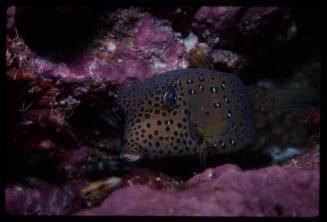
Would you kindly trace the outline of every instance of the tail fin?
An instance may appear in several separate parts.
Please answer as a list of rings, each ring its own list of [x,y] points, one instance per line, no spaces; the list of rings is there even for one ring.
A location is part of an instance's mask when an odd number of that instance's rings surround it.
[[[286,110],[298,108],[304,108],[309,106],[316,105],[320,104],[320,99],[318,95],[309,89],[299,89],[295,88],[281,89],[269,89],[261,87],[249,87],[250,94],[252,98],[252,106],[253,110],[258,111],[267,111],[282,110]]]

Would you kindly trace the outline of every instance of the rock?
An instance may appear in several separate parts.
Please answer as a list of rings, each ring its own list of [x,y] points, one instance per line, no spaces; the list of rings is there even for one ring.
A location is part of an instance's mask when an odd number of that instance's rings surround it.
[[[241,11],[241,7],[217,7],[203,6],[196,12],[194,16],[194,20],[192,24],[192,28],[196,30],[196,33],[198,33],[207,41],[209,45],[214,45],[220,43],[221,39],[220,35],[232,26],[234,17]]]
[[[98,207],[82,210],[80,190],[87,182],[76,178],[85,178],[80,171],[89,156],[88,151],[96,146],[78,146],[85,139],[100,141],[90,133],[98,127],[97,123],[89,127],[85,117],[90,117],[88,110],[96,102],[90,94],[107,104],[108,94],[117,85],[128,84],[133,81],[142,80],[166,71],[189,67],[188,55],[194,48],[201,47],[216,68],[236,72],[244,69],[260,56],[260,50],[273,59],[280,57],[266,52],[266,46],[274,48],[281,39],[291,39],[296,33],[296,26],[292,25],[292,12],[289,8],[275,7],[200,7],[194,15],[178,10],[176,16],[185,18],[191,15],[192,27],[184,26],[185,38],[173,28],[173,20],[158,16],[150,9],[132,8],[112,10],[106,20],[112,25],[99,27],[99,34],[93,43],[69,60],[54,60],[50,58],[52,50],[47,58],[33,51],[24,40],[19,28],[15,34],[15,5],[7,8],[7,29],[6,74],[10,84],[9,110],[13,117],[9,120],[13,127],[9,129],[15,150],[25,157],[22,162],[15,153],[8,158],[11,166],[15,166],[20,174],[14,174],[14,180],[21,176],[26,177],[26,163],[33,163],[32,175],[60,178],[65,181],[46,182],[40,179],[28,179],[28,185],[6,181],[6,209],[9,214],[18,215],[59,215],[76,213],[78,215],[177,215],[218,216],[317,216],[319,208],[319,149],[315,149],[290,161],[282,166],[274,165],[260,169],[242,170],[239,166],[228,164],[208,169],[183,182],[180,180],[152,170],[136,170],[126,179],[124,187],[113,192]],[[320,111],[315,110],[307,121],[316,129],[314,143],[317,146],[320,138]],[[74,111],[82,113],[75,121],[87,123],[79,125],[69,119]],[[50,160],[55,164],[54,169],[42,170]],[[74,134],[75,127],[82,132],[88,132],[79,137]],[[49,155],[35,156],[35,152]],[[99,96],[99,91],[104,92],[105,96]],[[63,13],[69,15],[72,9]],[[39,173],[36,169],[40,169],[44,174]],[[41,37],[50,35],[41,33]],[[96,116],[90,122],[96,122]],[[23,120],[16,124],[16,119]],[[82,96],[89,95],[88,100]],[[268,131],[270,138],[272,131]]]
[[[166,175],[162,173],[157,173],[151,170],[147,169],[137,169],[132,172],[132,173],[130,177],[125,183],[129,186],[142,185],[157,190],[166,191],[179,189],[179,188],[182,183],[181,179],[169,177]]]
[[[126,186],[114,192],[98,207],[78,211],[82,206],[79,194],[80,189],[86,185],[86,181],[78,180],[72,180],[68,183],[61,186],[53,185],[33,178],[29,178],[29,186],[7,184],[6,191],[6,209],[9,214],[28,215],[32,214],[45,215],[58,215],[78,212],[77,215],[157,215],[226,216],[318,216],[319,201],[319,170],[318,165],[303,167],[298,164],[308,162],[307,157],[312,156],[319,159],[319,153],[314,150],[297,158],[297,165],[288,165],[281,167],[276,165],[256,170],[249,170],[243,171],[235,165],[227,164],[213,168],[209,168],[183,183],[160,173],[156,173],[151,170],[135,170],[132,175],[126,182]]]
[[[9,29],[13,28],[15,24],[15,20],[16,8],[14,5],[12,5],[8,7],[7,10],[7,21],[6,28]]]
[[[38,55],[28,50],[15,51],[14,55],[25,58],[27,57],[26,52],[28,52],[28,58],[26,62],[21,68],[32,71],[37,74],[47,78],[54,78],[59,85],[66,83],[76,83],[78,84],[73,94],[77,96],[87,93],[90,89],[94,88],[94,82],[100,83],[121,84],[136,80],[142,80],[156,74],[175,69],[187,67],[187,62],[185,58],[185,49],[179,34],[174,32],[171,27],[171,23],[167,20],[161,20],[148,13],[137,12],[137,20],[132,28],[130,23],[123,23],[120,28],[124,30],[129,28],[128,35],[119,38],[115,36],[114,30],[108,32],[94,40],[93,44],[76,58],[69,60],[71,61],[57,63],[50,59]],[[126,17],[126,13],[131,13],[132,9],[129,9],[116,12],[116,16]],[[28,48],[22,39],[20,43]],[[114,14],[111,19],[117,19]]]
[[[306,170],[307,169],[319,170],[320,168],[320,148],[316,147],[317,148],[312,149],[308,152],[298,157],[292,159],[287,162],[284,165],[283,164],[284,168],[289,168],[302,169]]]
[[[226,47],[238,51],[246,49],[250,49],[265,41],[258,39],[258,37],[262,38],[264,33],[270,32],[276,35],[283,33],[283,29],[287,28],[289,24],[291,16],[291,11],[289,8],[277,7],[252,7],[246,8],[240,7],[218,6],[213,7],[203,6],[196,12],[192,23],[192,27],[198,35],[208,43],[210,47],[217,47],[226,49]],[[264,35],[267,37],[271,39],[271,35]]]
[[[60,159],[57,164],[57,170],[60,174],[64,173],[66,177],[70,178],[78,177],[76,176],[81,177],[85,176],[85,171],[83,170],[83,166],[87,161],[88,156],[89,158],[89,152],[88,154],[89,148],[84,146],[77,149],[71,150],[62,154]]]
[[[29,182],[33,184],[29,186],[23,185],[11,184],[6,186],[5,194],[6,202],[6,210],[8,214],[17,215],[60,215],[67,214],[81,207],[81,201],[79,195],[79,189],[85,185],[85,181],[78,180],[72,181],[66,184],[60,186],[56,185],[52,185],[39,179],[33,178],[29,178]]]
[[[227,50],[218,49],[216,50],[211,50],[208,56],[212,63],[218,68],[218,67],[222,69],[227,70],[230,72],[234,72],[238,73],[247,66],[249,62],[248,59],[247,60],[245,56],[242,56],[238,54]]]
[[[293,33],[292,37],[287,36],[288,30],[292,28],[292,9],[284,7],[249,7],[211,6],[203,6],[198,9],[193,16],[192,27],[193,32],[198,36],[201,42],[208,45],[210,50],[208,56],[217,69],[222,69],[231,72],[240,73],[250,66],[257,57],[262,57],[269,51],[279,46],[281,39],[288,40],[293,39],[297,32]],[[276,52],[275,58],[281,52]]]
[[[101,206],[91,209],[82,210],[78,215],[123,215],[130,216],[134,215],[169,216],[266,216],[317,216],[319,213],[319,171],[314,169],[286,169],[276,165],[256,170],[249,170],[243,171],[237,166],[230,164],[226,164],[215,168],[210,168],[199,174],[193,177],[180,186],[173,189],[163,190],[152,186],[137,184],[125,187],[114,192],[103,202]]]

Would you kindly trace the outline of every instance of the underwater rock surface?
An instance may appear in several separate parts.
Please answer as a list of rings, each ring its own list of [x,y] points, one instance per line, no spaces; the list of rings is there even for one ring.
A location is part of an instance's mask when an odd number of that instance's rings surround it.
[[[167,176],[163,173],[148,169],[135,170],[122,187],[108,196],[100,206],[88,209],[83,207],[80,190],[89,182],[83,171],[84,163],[91,159],[89,150],[112,148],[113,142],[104,135],[107,140],[100,141],[97,136],[102,134],[101,127],[95,124],[97,115],[87,113],[91,107],[104,108],[96,102],[108,103],[109,98],[113,97],[117,86],[144,79],[166,71],[190,67],[189,54],[194,48],[201,46],[216,69],[222,68],[232,72],[242,71],[249,67],[253,68],[253,61],[264,54],[278,62],[277,66],[283,66],[278,59],[283,49],[276,54],[264,50],[292,42],[297,33],[297,26],[292,23],[292,9],[280,7],[201,7],[194,9],[194,13],[187,12],[182,8],[178,9],[181,21],[188,16],[192,23],[183,25],[188,35],[184,37],[177,28],[174,19],[156,15],[156,11],[152,9],[142,10],[137,8],[117,9],[104,19],[112,26],[101,26],[93,43],[68,61],[55,61],[50,57],[42,56],[33,51],[15,25],[15,14],[19,11],[19,7],[11,6],[7,10],[7,43],[6,60],[8,87],[7,110],[9,114],[7,124],[10,140],[6,155],[10,177],[6,183],[5,197],[7,213],[15,215],[61,215],[66,214],[89,215],[177,215],[218,216],[317,216],[319,212],[319,147],[320,133],[320,107],[316,108],[308,117],[308,128],[314,128],[307,146],[310,151],[280,166],[276,165],[250,170],[243,170],[235,164],[227,164],[208,169],[185,181]],[[314,66],[310,62],[298,77],[305,82],[309,79],[316,90],[320,92],[320,82],[319,75],[312,75],[312,66],[317,74],[320,69],[320,58],[313,60]],[[288,78],[293,70],[280,73],[272,71],[274,77],[284,84],[288,84],[283,75]],[[283,129],[278,135],[290,130],[272,118],[278,127]],[[306,56],[307,51],[295,52],[291,57],[296,59],[301,54]],[[245,79],[250,81],[255,72],[248,72]],[[263,65],[265,71],[258,74],[265,77],[266,66],[269,62]],[[268,128],[267,132],[271,138],[272,129]],[[259,125],[264,125],[265,121],[261,120]],[[296,47],[302,44],[297,41]],[[90,142],[84,146],[85,141]]]
[[[6,28],[9,29],[13,28],[14,24],[15,24],[15,20],[16,8],[13,4],[11,7],[10,5],[7,9],[7,13],[6,11],[7,17],[7,21]]]
[[[223,48],[227,47],[242,51],[247,50],[252,50],[251,45],[252,46],[265,42],[261,37],[272,39],[271,36],[266,36],[266,30],[271,34],[276,35],[281,34],[281,31],[288,26],[291,19],[292,12],[290,8],[282,7],[251,7],[247,8],[243,7],[217,6],[212,7],[208,6],[203,6],[198,9],[193,18],[192,27],[197,33],[201,34],[202,38],[207,42],[210,47],[215,47],[219,46]]]
[[[296,216],[309,217],[318,215],[319,203],[319,164],[312,160],[319,160],[319,152],[315,151],[296,158],[297,165],[293,167],[289,167],[285,168],[275,165],[256,170],[250,170],[242,171],[237,165],[227,164],[213,168],[209,168],[193,177],[181,185],[174,183],[169,185],[162,183],[170,189],[163,189],[162,186],[149,186],[148,183],[133,183],[112,193],[100,206],[92,209],[83,210],[77,215],[150,215],[154,216],[164,215],[185,216],[189,215],[194,216]],[[316,163],[308,168],[308,156],[311,161]],[[153,177],[152,181],[160,181],[159,177]],[[307,168],[301,169],[304,164]]]
[[[157,18],[149,13],[131,9],[114,12],[109,18],[123,24],[118,24],[116,28],[109,30],[105,27],[98,29],[102,34],[94,40],[90,47],[85,50],[75,57],[66,62],[56,62],[52,59],[43,57],[38,55],[31,50],[19,36],[17,40],[9,40],[8,44],[8,48],[14,51],[17,57],[24,58],[24,63],[20,67],[36,74],[41,75],[45,78],[54,78],[59,85],[70,83],[76,83],[78,84],[72,95],[79,95],[87,93],[90,89],[94,88],[94,84],[101,85],[109,83],[113,85],[125,84],[131,81],[140,80],[147,78],[159,73],[180,68],[187,68],[188,64],[185,57],[186,53],[184,45],[179,33],[172,31],[171,22],[167,20]],[[20,49],[14,48],[19,40]],[[125,18],[132,13],[134,18]],[[129,19],[133,19],[133,24]]]
[[[70,180],[67,184],[61,185],[53,185],[36,178],[29,178],[29,186],[25,185],[7,185],[5,191],[6,213],[14,215],[61,215],[66,214],[81,207],[80,190],[85,184],[85,181],[81,180]]]
[[[283,167],[275,165],[256,170],[248,170],[242,171],[237,165],[227,164],[213,168],[209,168],[184,182],[153,171],[148,169],[135,170],[132,175],[127,181],[125,187],[119,189],[106,198],[100,206],[79,211],[82,206],[79,190],[88,182],[81,180],[71,180],[65,185],[55,186],[35,178],[30,179],[29,185],[7,185],[5,194],[7,213],[18,215],[55,215],[68,214],[78,211],[77,215],[183,215],[206,216],[310,216],[317,216],[319,207],[319,164],[319,149],[316,148],[309,152],[291,160]]]
[[[302,169],[306,170],[307,169],[313,170],[311,169],[319,170],[320,168],[320,149],[317,147],[304,154],[290,160],[283,165],[284,168]]]

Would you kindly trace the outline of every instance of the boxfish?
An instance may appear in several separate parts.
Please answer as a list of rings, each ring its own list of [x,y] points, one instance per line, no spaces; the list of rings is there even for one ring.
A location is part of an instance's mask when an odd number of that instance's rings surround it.
[[[116,97],[117,103],[124,115],[124,141],[121,156],[132,160],[147,159],[153,160],[162,158],[191,156],[198,157],[201,164],[205,163],[207,156],[233,152],[247,147],[253,143],[255,136],[255,132],[253,120],[253,112],[293,107],[299,107],[310,104],[317,99],[315,95],[307,90],[290,89],[273,91],[263,88],[245,86],[238,76],[230,73],[221,72],[209,69],[197,68],[171,71],[154,76],[141,82],[123,86],[118,89]]]

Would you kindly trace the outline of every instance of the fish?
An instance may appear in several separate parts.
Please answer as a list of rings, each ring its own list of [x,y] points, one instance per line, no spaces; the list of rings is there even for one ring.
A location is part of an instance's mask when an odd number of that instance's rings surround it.
[[[255,137],[255,132],[251,108],[250,92],[237,75],[203,68],[190,68],[181,70],[169,71],[152,77],[143,81],[121,87],[117,92],[117,104],[121,109],[125,117],[123,149],[121,155],[127,157],[136,157],[136,159],[156,159],[189,156],[198,157],[201,164],[205,163],[207,156],[237,151],[251,144]]]

